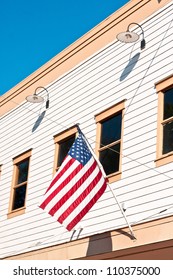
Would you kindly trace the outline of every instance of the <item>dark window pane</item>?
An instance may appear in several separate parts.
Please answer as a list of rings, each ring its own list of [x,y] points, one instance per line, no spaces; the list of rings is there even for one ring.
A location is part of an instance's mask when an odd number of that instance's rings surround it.
[[[169,123],[168,123],[163,126],[163,154],[173,151],[173,122]]]
[[[58,161],[57,166],[59,167],[62,163],[68,152],[75,140],[75,135],[73,135],[73,136],[65,140],[59,144],[59,150]]]
[[[170,89],[166,91],[165,90],[164,97],[164,119],[167,119],[173,116],[173,88]]]
[[[22,162],[17,165],[19,171],[18,180],[17,184],[19,184],[23,182],[26,182],[27,181],[28,173],[29,159],[26,160]]]
[[[111,118],[110,118],[102,123],[101,124],[101,140],[100,147],[107,145],[120,139],[121,137],[121,129],[122,115],[121,113],[116,115]]]
[[[14,198],[13,203],[13,207],[12,211],[13,210],[23,207],[25,203],[26,189],[26,185],[24,185],[20,187],[14,189]]]
[[[117,172],[119,169],[120,148],[120,144],[118,144],[111,147],[109,148],[111,149],[106,149],[100,152],[100,161],[103,166],[104,170],[107,176],[108,175],[112,173]]]

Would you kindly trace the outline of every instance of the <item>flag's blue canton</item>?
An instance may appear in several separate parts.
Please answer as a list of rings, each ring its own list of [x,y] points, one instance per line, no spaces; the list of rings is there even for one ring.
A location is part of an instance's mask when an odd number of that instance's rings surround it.
[[[68,153],[69,155],[77,160],[83,165],[84,165],[89,161],[92,156],[92,155],[87,146],[84,140],[83,139],[81,134],[79,134],[79,135],[76,139]]]

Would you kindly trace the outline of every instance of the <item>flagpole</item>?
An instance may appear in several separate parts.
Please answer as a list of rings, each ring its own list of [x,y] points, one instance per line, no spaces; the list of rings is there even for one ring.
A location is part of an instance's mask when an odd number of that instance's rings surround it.
[[[77,123],[78,131],[81,135],[82,135],[84,140],[88,147],[90,151],[100,168],[103,174],[104,178],[106,178],[106,174],[103,168],[103,167],[93,151],[91,146],[90,145],[90,144],[81,130],[78,124]],[[133,231],[131,226],[127,219],[126,215],[122,208],[122,207],[119,202],[114,192],[109,183],[107,183],[108,186],[120,209],[122,214],[123,215],[126,222],[128,226],[130,231],[133,238],[136,239],[136,238]]]

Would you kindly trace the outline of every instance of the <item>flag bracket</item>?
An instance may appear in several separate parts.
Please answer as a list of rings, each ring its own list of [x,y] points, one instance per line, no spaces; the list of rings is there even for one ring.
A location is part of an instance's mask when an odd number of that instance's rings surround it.
[[[112,193],[113,197],[114,197],[121,211],[122,215],[123,215],[126,222],[128,226],[133,240],[134,240],[138,239],[136,238],[131,226],[130,223],[129,223],[126,215],[125,212],[117,199],[117,198],[114,192],[109,184],[107,184],[109,188]]]

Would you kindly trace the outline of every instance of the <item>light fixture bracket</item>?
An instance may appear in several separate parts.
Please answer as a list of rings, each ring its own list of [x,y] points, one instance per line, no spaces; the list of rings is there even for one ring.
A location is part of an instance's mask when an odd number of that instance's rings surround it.
[[[49,107],[49,93],[47,89],[41,86],[40,86],[36,88],[34,94],[32,95],[27,96],[26,99],[28,102],[33,103],[41,103],[45,100],[44,99],[43,97],[39,96],[36,94],[37,90],[41,88],[45,90],[47,93],[46,109],[50,108]]]
[[[141,50],[145,48],[146,44],[144,37],[144,32],[142,28],[138,23],[133,22],[129,24],[127,28],[126,32],[122,32],[120,33],[116,36],[119,41],[125,43],[131,43],[135,42],[139,39],[139,35],[135,32],[132,32],[128,29],[130,29],[130,26],[135,24],[136,25],[140,28],[142,32],[141,49]]]

